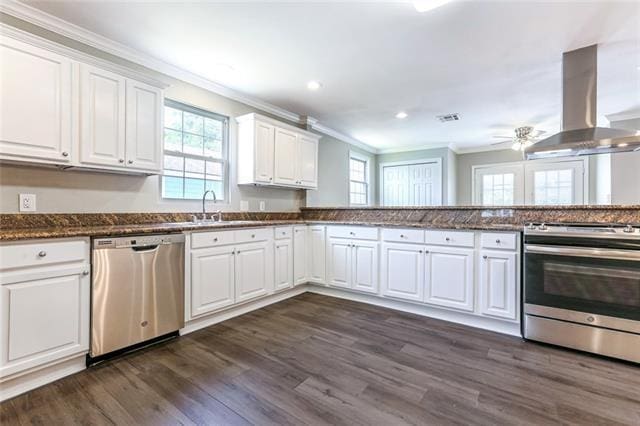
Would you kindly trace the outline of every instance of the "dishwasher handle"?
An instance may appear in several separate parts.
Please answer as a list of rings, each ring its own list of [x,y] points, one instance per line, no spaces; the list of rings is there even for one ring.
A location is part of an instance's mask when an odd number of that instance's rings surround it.
[[[134,251],[139,252],[147,252],[156,251],[160,245],[158,244],[154,245],[133,246],[130,248]]]

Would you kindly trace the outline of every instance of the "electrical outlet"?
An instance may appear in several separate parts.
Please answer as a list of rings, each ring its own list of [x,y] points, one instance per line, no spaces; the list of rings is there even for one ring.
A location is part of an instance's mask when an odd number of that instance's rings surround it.
[[[244,212],[249,211],[249,205],[248,201],[244,200],[241,200],[240,203],[240,211]]]
[[[36,212],[36,194],[19,194],[19,212]]]
[[[259,210],[261,211],[265,211],[266,205],[265,201],[260,201],[259,206]]]

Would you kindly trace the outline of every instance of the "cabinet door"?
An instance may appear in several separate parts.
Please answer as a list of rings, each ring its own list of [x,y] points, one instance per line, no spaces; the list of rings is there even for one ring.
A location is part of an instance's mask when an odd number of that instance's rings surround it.
[[[274,179],[274,183],[289,185],[297,185],[297,134],[293,132],[279,128],[275,128],[275,142]]]
[[[474,300],[473,257],[474,251],[470,249],[444,248],[437,247],[427,247],[426,266],[426,303],[455,308],[467,311],[474,311]]]
[[[386,296],[420,302],[424,301],[424,293],[425,277],[424,272],[425,256],[423,247],[409,244],[382,244],[382,251],[381,277],[382,289],[382,294]]]
[[[327,271],[327,281],[330,286],[345,288],[350,288],[351,276],[351,244],[350,240],[335,238],[329,238],[327,249],[327,256],[328,260]]]
[[[299,136],[297,146],[297,183],[302,186],[313,188],[317,188],[317,157],[318,141],[304,136]]]
[[[128,168],[136,169],[153,172],[160,172],[162,168],[162,140],[161,133],[162,129],[163,101],[162,90],[133,80],[127,80],[126,91],[126,164]]]
[[[326,283],[325,277],[326,271],[325,255],[326,253],[325,228],[324,226],[310,226],[308,229],[308,249],[307,253],[308,265],[308,279],[313,282],[322,284]]]
[[[115,167],[125,167],[125,122],[126,114],[125,110],[126,78],[111,72],[86,65],[81,65],[80,105],[81,121],[80,146],[80,161],[85,164],[100,165]]]
[[[66,163],[71,160],[72,114],[72,67],[69,59],[49,51],[6,37],[0,37],[0,79],[1,83],[0,112],[0,156],[21,160],[33,159],[56,163]]]
[[[294,284],[297,285],[307,283],[307,231],[306,226],[295,226],[293,233],[294,259]]]
[[[503,252],[485,250],[481,251],[480,268],[480,305],[481,313],[484,315],[509,319],[516,319],[517,269],[516,270],[517,254],[515,253]]]
[[[83,274],[82,267],[63,271],[54,269],[49,276],[45,270],[35,273],[25,272],[24,278],[12,279],[12,283],[0,286],[0,317],[1,327],[0,334],[3,349],[0,354],[0,378],[31,368],[73,355],[87,352],[89,345],[89,332],[90,282],[87,264],[86,269],[87,275]]]
[[[372,242],[354,241],[352,245],[352,289],[370,293],[378,293],[378,242]]]
[[[292,249],[293,245],[291,239],[286,239],[282,240],[276,240],[275,243],[274,262],[275,266],[275,290],[280,290],[292,287],[293,285],[293,259],[294,255]]]
[[[231,305],[235,302],[235,269],[233,247],[228,246],[215,248],[191,251],[191,316],[193,317],[212,312],[221,308]]]
[[[236,267],[235,271],[236,293],[236,301],[240,302],[266,295],[272,287],[273,278],[269,279],[269,275],[273,273],[273,269],[269,268],[268,264],[269,260],[273,262],[269,255],[268,245],[273,244],[272,240],[257,243],[241,244],[236,247]]]
[[[274,175],[274,147],[275,129],[272,125],[258,121],[256,121],[255,126],[255,141],[254,139],[255,165],[254,178],[256,182],[272,183]]]

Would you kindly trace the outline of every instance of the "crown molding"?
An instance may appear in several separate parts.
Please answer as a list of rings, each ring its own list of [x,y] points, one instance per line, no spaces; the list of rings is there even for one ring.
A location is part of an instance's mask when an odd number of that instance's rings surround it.
[[[321,124],[314,118],[302,116],[259,99],[228,87],[186,70],[141,52],[33,7],[15,0],[1,0],[0,5],[0,11],[21,20],[89,46],[171,77],[194,85],[286,120],[303,124],[308,124],[315,130],[372,153],[377,153],[376,149],[364,143]]]
[[[407,152],[421,151],[428,150],[446,148],[450,149],[455,152],[457,152],[452,143],[437,143],[432,145],[407,146],[403,147],[393,148],[378,149],[378,154],[389,154]]]
[[[497,151],[512,150],[508,147],[488,146],[481,146],[479,147],[457,148],[453,150],[457,155],[464,154],[468,154],[486,152]]]

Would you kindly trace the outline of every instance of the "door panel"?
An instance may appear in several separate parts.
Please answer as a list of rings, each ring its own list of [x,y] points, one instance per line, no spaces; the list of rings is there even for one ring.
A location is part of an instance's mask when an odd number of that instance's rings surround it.
[[[162,140],[161,133],[163,108],[162,103],[162,91],[154,87],[128,79],[126,96],[127,102],[127,120],[126,135],[127,167],[144,170],[159,172],[162,168]]]
[[[116,167],[125,167],[125,109],[126,79],[120,75],[86,65],[81,65],[81,96],[80,103],[81,117],[80,158],[83,163]]]
[[[268,261],[270,256],[268,254],[268,245],[273,243],[265,242],[238,245],[236,248],[236,301],[240,302],[262,296],[267,294],[269,290],[269,284],[272,288],[272,279],[268,278],[273,269],[268,267]]]
[[[294,284],[296,285],[303,284],[307,282],[307,232],[306,226],[295,226],[293,234],[294,260]]]
[[[427,247],[428,252],[426,267],[426,302],[439,305],[470,311],[474,311],[473,294],[474,287],[473,270],[473,250],[467,249],[453,249],[437,247]]]
[[[378,242],[354,242],[352,249],[352,287],[353,289],[370,293],[378,293]]]
[[[222,247],[195,251],[191,253],[191,317],[211,312],[235,303],[235,287],[234,283],[235,271],[233,247]]]
[[[382,250],[383,250],[382,261],[382,275],[381,279],[382,285],[382,293],[387,296],[415,301],[424,301],[424,273],[425,255],[422,247],[408,244],[384,244]]]
[[[289,238],[284,240],[275,240],[275,247],[274,257],[275,261],[275,289],[280,290],[292,287],[293,285],[293,257],[292,242]]]
[[[2,82],[0,100],[0,115],[2,123],[0,127],[0,154],[25,159],[39,159],[65,163],[71,161],[72,113],[72,65],[69,59],[46,50],[6,37],[0,37],[0,81]]]
[[[336,238],[329,238],[328,251],[327,255],[328,259],[327,272],[328,276],[327,279],[329,285],[342,288],[350,288],[351,272],[351,244],[349,240],[347,240]]]
[[[256,122],[255,127],[255,180],[261,182],[268,183],[272,183],[274,175],[274,146],[275,130],[274,126],[260,122]]]
[[[516,267],[517,257],[516,253],[508,253],[485,250],[481,252],[480,267],[480,308],[483,315],[494,316],[509,319],[516,319],[516,304],[517,282]]]
[[[283,129],[275,128],[275,149],[274,172],[274,182],[279,184],[296,185],[297,179],[297,169],[296,165],[297,159],[297,134]]]
[[[309,280],[317,283],[326,284],[326,264],[325,259],[326,251],[325,230],[325,226],[311,226],[309,229],[308,254],[307,252],[308,264],[308,276]]]
[[[298,152],[297,157],[298,172],[297,173],[297,179],[300,185],[307,187],[317,187],[317,157],[318,141],[300,135],[297,145]]]

